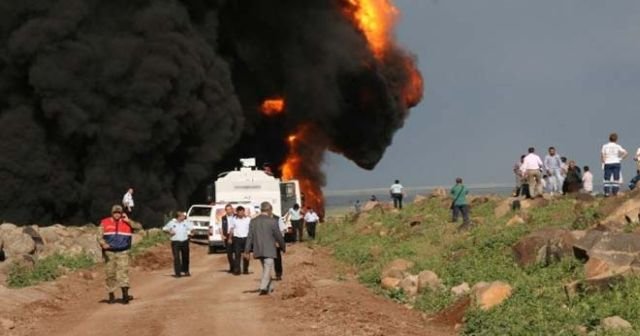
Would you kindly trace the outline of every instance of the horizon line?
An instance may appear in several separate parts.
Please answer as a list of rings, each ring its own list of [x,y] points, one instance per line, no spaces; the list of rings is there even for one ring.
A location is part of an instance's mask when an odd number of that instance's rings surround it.
[[[377,187],[375,188],[368,188],[335,190],[322,190],[326,196],[332,196],[349,195],[365,193],[386,192],[390,189],[382,187]],[[467,185],[468,188],[475,189],[483,189],[502,188],[513,187],[513,184],[507,183],[486,183],[482,184],[475,184]],[[430,191],[439,188],[448,188],[451,186],[441,185],[434,185],[430,186],[423,186],[411,187],[409,188],[405,187],[405,190],[409,190]]]

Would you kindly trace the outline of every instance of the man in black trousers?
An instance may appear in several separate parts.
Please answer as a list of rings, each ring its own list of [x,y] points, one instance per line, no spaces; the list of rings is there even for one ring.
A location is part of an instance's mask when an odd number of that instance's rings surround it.
[[[222,232],[223,240],[226,252],[229,268],[228,272],[231,273],[233,272],[235,255],[234,254],[234,249],[233,245],[232,238],[229,232],[229,223],[235,215],[233,206],[230,204],[225,205],[225,216],[222,217]]]
[[[251,218],[245,215],[245,209],[241,206],[236,207],[236,215],[230,223],[229,227],[230,235],[232,236],[235,256],[234,257],[234,264],[233,273],[234,275],[249,274],[249,259],[243,258],[242,254],[244,252],[250,224]]]
[[[282,251],[283,247],[277,245],[276,252],[277,254],[274,260],[274,268],[276,277],[275,281],[282,281],[283,269]],[[286,224],[283,218],[281,218],[270,211],[269,214],[277,221],[278,229],[282,234],[283,238],[286,231]]]
[[[176,217],[176,218],[168,222],[163,228],[163,230],[171,235],[171,245],[174,262],[174,275],[178,278],[182,276],[190,276],[189,265],[189,240],[193,226],[191,222],[186,220],[186,212],[178,211]]]

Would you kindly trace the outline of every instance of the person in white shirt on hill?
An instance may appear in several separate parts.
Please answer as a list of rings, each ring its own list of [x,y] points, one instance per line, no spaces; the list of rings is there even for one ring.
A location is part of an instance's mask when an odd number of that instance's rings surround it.
[[[394,208],[397,208],[402,209],[402,203],[404,195],[403,188],[403,186],[401,185],[399,180],[395,180],[395,183],[391,185],[390,190],[390,194],[393,200],[394,206]]]
[[[601,155],[601,160],[604,170],[604,191],[605,197],[612,196],[610,195],[616,196],[619,190],[621,182],[621,162],[628,156],[628,152],[621,146],[617,143],[618,139],[617,133],[612,133],[609,137],[609,143],[602,146]]]
[[[544,165],[541,159],[535,152],[535,148],[531,147],[527,150],[529,154],[525,156],[523,163],[520,168],[523,175],[527,178],[531,197],[542,196],[543,189],[542,178],[542,170]]]

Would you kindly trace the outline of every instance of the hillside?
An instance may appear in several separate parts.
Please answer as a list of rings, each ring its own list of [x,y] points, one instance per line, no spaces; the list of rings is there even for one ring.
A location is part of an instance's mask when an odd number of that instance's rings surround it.
[[[633,335],[640,332],[640,279],[635,277],[640,254],[640,239],[638,217],[640,210],[640,195],[636,193],[616,199],[597,199],[585,195],[522,202],[522,209],[515,213],[510,210],[511,200],[497,197],[475,197],[472,202],[473,229],[458,233],[457,225],[449,222],[448,199],[437,193],[429,197],[421,197],[401,211],[391,209],[385,204],[368,204],[364,213],[330,219],[321,230],[319,243],[333,249],[336,259],[354,267],[360,281],[382,295],[430,315],[432,321],[452,325],[461,335]],[[618,318],[631,322],[631,328]]]

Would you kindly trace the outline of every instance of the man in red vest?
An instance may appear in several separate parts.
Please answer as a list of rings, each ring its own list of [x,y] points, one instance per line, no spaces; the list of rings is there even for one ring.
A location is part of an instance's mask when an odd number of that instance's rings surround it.
[[[106,284],[109,299],[108,300],[109,305],[115,303],[115,291],[119,286],[122,292],[122,303],[127,304],[133,297],[129,295],[129,279],[128,272],[130,257],[129,253],[132,243],[133,226],[139,229],[139,224],[132,221],[123,212],[122,206],[118,205],[114,205],[111,210],[111,217],[104,218],[100,224],[98,236],[98,241],[103,251],[103,255],[105,262]]]

